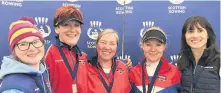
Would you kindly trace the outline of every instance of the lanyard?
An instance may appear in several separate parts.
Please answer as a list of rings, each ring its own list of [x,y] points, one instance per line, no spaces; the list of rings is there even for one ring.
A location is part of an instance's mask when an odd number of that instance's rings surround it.
[[[114,80],[114,75],[116,68],[116,64],[115,60],[113,60],[114,64],[113,62],[113,70],[112,68],[113,76],[112,80],[109,87],[106,82],[105,81],[105,80],[99,71],[98,72],[103,85],[108,93],[110,93],[113,86]]]
[[[72,70],[70,65],[69,64],[67,59],[63,51],[62,52],[62,47],[60,46],[58,46],[59,51],[61,56],[64,61],[65,65],[67,68],[69,72],[72,77],[72,79],[76,79],[74,78],[77,76],[78,64],[79,66],[78,56],[76,52],[76,64],[74,66],[74,70]],[[70,56],[71,56],[71,55],[70,54]],[[73,61],[73,63],[74,63],[74,62]]]
[[[159,71],[161,66],[162,66],[162,62],[161,59],[154,73],[154,75],[151,81],[152,82],[148,84],[148,89],[147,93],[151,93],[153,86],[157,78],[158,74]],[[145,61],[144,59],[141,65],[142,65],[142,81],[143,93],[146,93],[145,78],[144,71],[145,65]]]

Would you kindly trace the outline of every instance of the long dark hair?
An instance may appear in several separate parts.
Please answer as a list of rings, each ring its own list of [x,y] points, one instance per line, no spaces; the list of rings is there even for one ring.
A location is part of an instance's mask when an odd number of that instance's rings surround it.
[[[207,46],[209,53],[209,55],[206,61],[207,62],[213,62],[213,60],[217,58],[218,56],[219,58],[220,53],[218,47],[216,39],[216,36],[213,29],[211,25],[207,20],[207,19],[201,16],[192,16],[188,18],[185,22],[182,29],[181,43],[181,47],[179,55],[181,56],[177,63],[178,63],[178,67],[181,69],[182,69],[186,68],[189,64],[188,57],[187,59],[188,55],[188,54],[183,53],[188,50],[191,50],[190,46],[187,43],[185,37],[185,33],[186,35],[187,30],[192,29],[198,24],[205,29],[206,29],[206,30],[208,34]],[[209,60],[211,61],[208,61]]]

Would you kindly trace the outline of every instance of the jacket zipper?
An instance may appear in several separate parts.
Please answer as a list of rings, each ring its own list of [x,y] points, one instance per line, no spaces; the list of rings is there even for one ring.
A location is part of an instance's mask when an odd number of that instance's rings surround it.
[[[75,65],[74,60],[72,56],[71,51],[69,51],[69,54],[74,65]]]
[[[197,63],[194,68],[194,70],[192,75],[193,81],[194,79],[195,71],[198,63]],[[194,93],[193,83],[192,85],[191,83],[191,93]]]
[[[46,93],[46,88],[44,78],[42,73],[41,75],[41,80],[43,83],[43,87],[44,91],[43,89],[44,93]]]

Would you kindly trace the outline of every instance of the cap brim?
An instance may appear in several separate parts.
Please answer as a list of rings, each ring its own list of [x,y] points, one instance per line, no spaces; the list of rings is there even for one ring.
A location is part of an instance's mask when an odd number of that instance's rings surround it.
[[[144,42],[151,39],[155,39],[161,42],[161,43],[165,43],[163,40],[157,37],[149,37],[143,40],[143,42]]]
[[[70,21],[75,21],[81,24],[83,24],[83,22],[76,18],[71,18],[69,19],[62,24],[64,24]]]
[[[146,32],[145,33],[142,39],[144,41],[151,39],[156,39],[162,42],[162,43],[166,43],[166,37],[165,36],[161,31],[157,30],[150,30]]]

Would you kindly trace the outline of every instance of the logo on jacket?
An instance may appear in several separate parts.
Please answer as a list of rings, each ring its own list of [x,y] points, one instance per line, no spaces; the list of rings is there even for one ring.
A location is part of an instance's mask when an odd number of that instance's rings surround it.
[[[48,37],[51,33],[51,29],[49,25],[47,24],[48,22],[48,18],[46,17],[35,17],[34,20],[35,18],[36,25],[41,32],[44,38]],[[50,40],[47,40],[45,39],[46,44],[49,44],[50,42]]]
[[[50,89],[51,88],[50,83],[48,80],[46,81],[45,82],[46,86]]]
[[[145,22],[141,22],[143,23],[143,27],[140,31],[140,35],[142,38],[144,34],[147,29],[154,26],[154,22],[152,21],[143,21]]]
[[[167,77],[163,76],[158,76],[158,79],[161,81],[166,81],[167,79]]]
[[[79,60],[80,65],[81,64],[85,64],[85,60]]]
[[[125,71],[121,68],[118,68],[115,70],[121,74]]]
[[[35,88],[35,91],[39,91],[40,89],[39,88]]]

